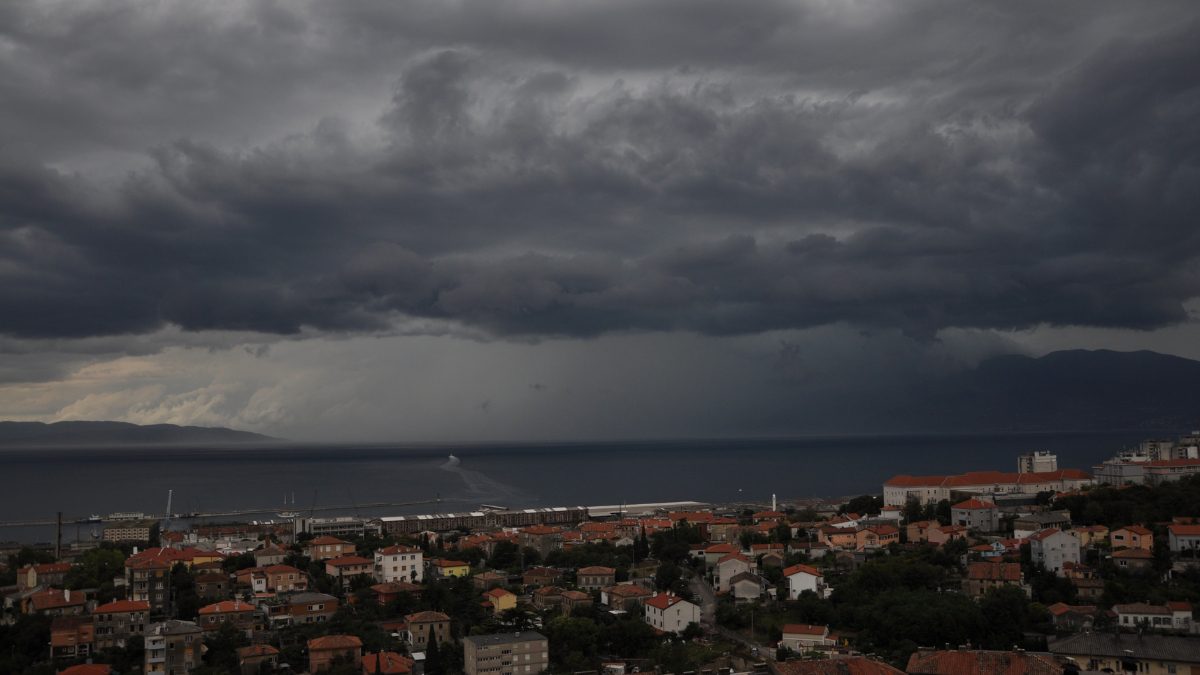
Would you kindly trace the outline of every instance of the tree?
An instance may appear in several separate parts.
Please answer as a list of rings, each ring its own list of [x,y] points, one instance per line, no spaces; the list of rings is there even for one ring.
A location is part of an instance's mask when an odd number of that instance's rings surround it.
[[[214,672],[237,672],[239,668],[236,650],[240,647],[248,645],[249,641],[243,631],[230,621],[226,621],[219,626],[218,630],[206,636],[204,640],[207,649],[204,655],[204,663],[208,666],[215,669]]]
[[[861,495],[850,500],[839,508],[838,513],[856,513],[862,515],[875,515],[881,512],[883,504],[882,498],[870,495]]]
[[[426,675],[444,675],[444,665],[442,661],[440,645],[438,639],[434,638],[429,643],[426,649],[425,670]]]

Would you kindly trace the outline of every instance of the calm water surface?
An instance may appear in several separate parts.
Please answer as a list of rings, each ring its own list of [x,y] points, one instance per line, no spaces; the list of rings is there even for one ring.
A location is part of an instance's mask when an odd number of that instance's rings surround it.
[[[123,511],[164,512],[168,489],[174,489],[173,512],[210,511],[257,507],[283,508],[284,499],[294,498],[297,512],[320,506],[443,499],[440,506],[347,509],[341,513],[392,514],[466,510],[483,503],[516,507],[605,504],[691,500],[710,502],[755,499],[838,496],[880,491],[882,481],[894,474],[950,473],[985,469],[1014,470],[1016,455],[1037,449],[1057,452],[1060,466],[1085,469],[1146,436],[1142,431],[1133,433],[835,437],[759,440],[699,440],[647,442],[417,446],[280,446],[249,448],[79,449],[0,450],[0,522],[52,519],[57,510],[71,517]],[[0,528],[0,540],[49,541],[53,528]],[[88,525],[66,527],[64,539],[89,536]],[[461,461],[457,465],[446,460],[451,452]],[[267,519],[270,513],[243,518]]]

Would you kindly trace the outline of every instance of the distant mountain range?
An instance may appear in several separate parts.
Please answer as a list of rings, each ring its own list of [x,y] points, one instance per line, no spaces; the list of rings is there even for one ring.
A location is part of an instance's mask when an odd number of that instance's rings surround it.
[[[280,440],[254,433],[215,427],[180,426],[167,424],[143,425],[110,421],[68,421],[48,424],[37,422],[0,422],[0,447],[33,446],[109,446],[158,444],[169,445],[204,445],[253,444],[275,442]]]
[[[985,360],[972,369],[900,387],[889,387],[866,397],[859,422],[864,426],[895,431],[978,432],[1011,431],[1135,430],[1160,431],[1187,430],[1200,427],[1200,361],[1148,351],[1131,352],[1074,350],[1049,353],[1040,357],[1005,355]]]

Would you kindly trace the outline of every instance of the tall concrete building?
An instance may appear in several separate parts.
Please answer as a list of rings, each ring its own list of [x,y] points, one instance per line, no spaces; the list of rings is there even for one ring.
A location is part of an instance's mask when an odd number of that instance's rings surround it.
[[[1035,452],[1023,454],[1018,456],[1018,473],[1035,473],[1052,472],[1057,470],[1057,456],[1049,451],[1035,451]]]
[[[155,673],[166,675],[186,675],[202,664],[203,631],[196,623],[178,620],[170,620],[150,625],[145,636],[145,674]]]
[[[548,648],[548,639],[542,634],[531,631],[468,636],[464,638],[464,668],[466,675],[533,675],[547,669],[549,665]]]

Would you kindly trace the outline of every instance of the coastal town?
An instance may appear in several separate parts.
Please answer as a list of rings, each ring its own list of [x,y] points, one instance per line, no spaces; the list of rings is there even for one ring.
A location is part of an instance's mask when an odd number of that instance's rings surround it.
[[[534,673],[819,674],[1077,673],[1082,672],[1186,673],[1200,670],[1200,476],[1200,433],[1146,441],[1088,469],[1060,467],[1054,453],[1038,450],[1014,458],[1013,471],[990,469],[943,475],[895,475],[877,493],[832,499],[776,497],[736,504],[685,502],[518,509],[486,504],[470,512],[364,517],[287,513],[277,521],[186,523],[135,513],[109,515],[95,540],[37,545],[6,543],[0,551],[0,672],[79,675],[265,673],[525,675]]]

